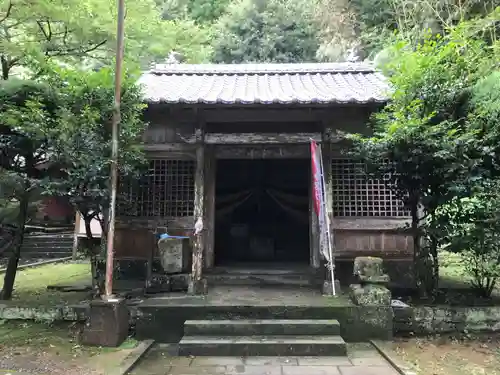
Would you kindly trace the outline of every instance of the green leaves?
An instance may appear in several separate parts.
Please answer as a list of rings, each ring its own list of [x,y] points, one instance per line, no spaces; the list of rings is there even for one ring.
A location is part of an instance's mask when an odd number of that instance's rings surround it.
[[[0,54],[2,79],[6,80],[13,75],[20,75],[26,78],[37,74],[32,65],[32,60],[43,62],[49,59],[79,67],[94,67],[100,65],[110,65],[114,57],[116,45],[116,27],[117,17],[116,4],[99,0],[40,0],[36,1],[10,0],[0,0]],[[211,52],[209,43],[211,33],[189,21],[164,21],[158,8],[153,0],[137,0],[127,2],[126,7],[125,32],[125,59],[130,63],[146,68],[153,62],[166,58],[169,52],[175,49],[183,53],[188,62],[204,62]]]
[[[460,23],[444,36],[429,35],[415,45],[404,39],[395,45],[392,51],[393,60],[385,66],[394,90],[390,103],[374,117],[376,136],[366,139],[354,137],[354,155],[367,161],[369,174],[381,180],[384,176],[388,185],[403,201],[412,214],[412,232],[414,240],[418,273],[417,278],[423,287],[431,279],[426,276],[431,264],[437,275],[437,248],[450,240],[450,236],[466,236],[462,233],[450,235],[448,224],[451,218],[443,214],[443,207],[448,207],[468,197],[474,197],[478,190],[489,178],[498,176],[500,171],[498,124],[500,109],[498,90],[500,86],[496,69],[498,58],[496,43],[484,38],[485,33],[477,33],[478,28],[485,31],[483,19]],[[482,238],[483,242],[492,238],[484,227],[477,225],[471,238]],[[428,246],[420,246],[421,235],[427,240]],[[486,18],[495,17],[500,21],[500,14],[496,12]],[[492,33],[495,24],[489,23]],[[427,285],[427,293],[432,290]]]
[[[53,87],[57,87],[61,100],[60,118],[57,129],[51,140],[53,151],[52,159],[61,173],[45,182],[45,187],[53,194],[65,196],[85,218],[99,214],[107,209],[109,201],[109,173],[111,146],[111,128],[110,123],[113,113],[112,99],[114,91],[114,72],[108,68],[97,71],[83,71],[68,69],[55,69],[47,72],[43,78],[51,83]],[[119,167],[121,176],[130,176],[142,165],[143,157],[139,143],[146,124],[141,120],[143,105],[140,89],[137,85],[135,75],[125,73],[123,83],[120,130],[119,135]]]
[[[213,62],[235,63],[248,62],[280,62],[285,63],[315,61],[318,47],[317,32],[313,24],[312,14],[305,4],[299,0],[295,1],[273,0],[266,2],[260,2],[256,0],[243,0],[231,5],[226,15],[221,18],[216,26],[217,30],[214,45]]]

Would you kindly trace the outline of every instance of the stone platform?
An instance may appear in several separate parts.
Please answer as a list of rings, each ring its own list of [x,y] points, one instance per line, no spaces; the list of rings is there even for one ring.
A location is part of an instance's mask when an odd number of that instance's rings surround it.
[[[292,286],[266,287],[258,286],[231,286],[219,285],[210,287],[207,296],[188,296],[182,293],[171,293],[146,299],[136,305],[136,335],[138,339],[153,339],[161,343],[178,343],[184,335],[184,323],[188,320],[263,320],[267,319],[300,320],[335,320],[340,323],[340,335],[346,342],[365,342],[371,339],[387,340],[392,338],[392,309],[388,306],[355,306],[347,296],[325,297],[315,288]]]
[[[347,356],[333,357],[303,357],[299,356],[279,357],[186,357],[178,356],[175,346],[169,346],[159,345],[152,349],[132,371],[129,375],[195,375],[208,374],[213,375],[217,374],[224,375],[386,375],[398,375],[399,373],[370,344],[348,344]]]

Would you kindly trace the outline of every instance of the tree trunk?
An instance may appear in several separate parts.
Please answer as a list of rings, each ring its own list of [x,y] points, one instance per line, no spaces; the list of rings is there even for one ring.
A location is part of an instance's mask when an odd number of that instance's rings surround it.
[[[420,217],[418,207],[418,200],[412,200],[410,208],[411,218],[411,229],[413,241],[414,251],[414,276],[418,292],[421,297],[427,297],[427,292],[425,278],[425,274],[426,272],[425,267],[424,254],[422,254],[423,250],[421,240],[420,225],[419,227]]]
[[[1,56],[0,60],[1,66],[1,70],[2,80],[8,80],[10,68],[7,59],[3,56]]]
[[[438,290],[439,286],[439,271],[438,248],[438,240],[433,234],[430,239],[430,245],[429,254],[432,263],[431,268],[431,273],[429,282],[427,286],[428,294],[435,295]]]
[[[92,290],[97,294],[99,294],[99,287],[97,269],[97,258],[96,256],[98,252],[94,245],[93,236],[91,228],[91,222],[94,216],[90,215],[84,215],[84,219],[86,235],[90,247],[89,252],[89,257],[91,265]]]
[[[21,197],[19,204],[19,211],[17,221],[17,231],[13,242],[12,253],[9,259],[4,278],[3,288],[0,293],[0,300],[10,300],[12,296],[20,255],[24,237],[25,226],[27,221],[29,200],[30,197],[25,186],[25,190]]]

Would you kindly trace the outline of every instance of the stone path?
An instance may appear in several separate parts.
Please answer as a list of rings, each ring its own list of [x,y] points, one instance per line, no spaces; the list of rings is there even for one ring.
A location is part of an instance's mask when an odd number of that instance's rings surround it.
[[[129,375],[398,375],[397,371],[371,346],[349,345],[348,349],[349,357],[248,357],[244,358],[234,357],[179,357],[171,356],[168,351],[161,347],[154,348]]]

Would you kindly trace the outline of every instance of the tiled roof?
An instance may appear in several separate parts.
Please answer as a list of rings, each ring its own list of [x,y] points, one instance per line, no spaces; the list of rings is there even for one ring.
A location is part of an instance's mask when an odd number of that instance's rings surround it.
[[[389,86],[384,76],[367,63],[306,63],[298,64],[159,64],[140,78],[146,102],[157,102],[193,104],[291,104],[295,103],[304,104],[385,103],[388,98]]]

